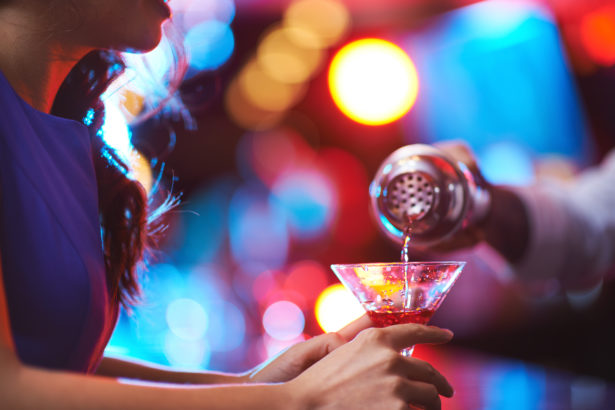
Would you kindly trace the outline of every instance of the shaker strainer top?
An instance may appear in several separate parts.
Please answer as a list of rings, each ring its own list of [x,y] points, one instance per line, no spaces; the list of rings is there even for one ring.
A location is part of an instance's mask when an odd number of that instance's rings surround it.
[[[417,246],[429,245],[438,242],[457,230],[464,222],[466,217],[474,212],[474,203],[471,185],[455,162],[443,152],[431,146],[419,144],[413,144],[398,149],[387,157],[381,165],[370,186],[371,207],[372,213],[381,230],[392,240],[402,243],[405,231],[411,226],[413,244]]]
[[[419,219],[429,212],[433,205],[435,200],[435,190],[433,178],[429,175],[423,172],[416,171],[401,174],[392,179],[388,185],[384,196],[384,200],[390,213],[400,220],[405,220],[409,218],[415,219]]]

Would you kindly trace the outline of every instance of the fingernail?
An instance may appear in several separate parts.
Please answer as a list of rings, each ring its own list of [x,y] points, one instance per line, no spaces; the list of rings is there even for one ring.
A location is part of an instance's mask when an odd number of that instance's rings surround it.
[[[452,331],[449,329],[441,329],[443,330],[451,336],[449,337],[453,337],[454,335],[453,331]]]
[[[454,334],[451,330],[445,329],[440,329],[442,333],[442,337],[446,338],[448,340],[452,339],[454,335]]]
[[[451,398],[453,397],[455,392],[453,388],[449,383],[447,386],[447,391],[445,395],[445,397]]]

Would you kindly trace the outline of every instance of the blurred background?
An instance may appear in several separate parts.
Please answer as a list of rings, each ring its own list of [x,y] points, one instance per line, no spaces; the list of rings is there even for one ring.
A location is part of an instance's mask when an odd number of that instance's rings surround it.
[[[383,237],[369,215],[368,184],[383,159],[401,145],[462,139],[474,149],[486,178],[493,183],[523,185],[549,178],[569,179],[582,168],[598,163],[615,142],[615,2],[587,0],[503,1],[433,0],[171,0],[174,16],[166,41],[144,58],[127,56],[129,68],[120,85],[108,94],[106,127],[115,147],[131,156],[136,176],[149,189],[181,193],[182,205],[170,214],[165,239],[144,276],[144,301],[129,314],[123,311],[106,353],[137,358],[186,369],[247,370],[293,343],[339,327],[363,311],[328,268],[331,263],[399,261],[400,248]],[[416,259],[441,257],[468,260],[468,266],[431,323],[453,329],[457,345],[614,380],[613,362],[615,293],[611,282],[582,292],[565,292],[556,282],[530,288],[511,279],[510,269],[496,253],[479,245],[476,249],[451,255],[412,255]],[[347,95],[347,90],[365,86],[389,90],[388,105]],[[186,76],[177,83],[177,61]],[[390,62],[377,53],[393,49]],[[176,86],[170,96],[155,89]],[[379,118],[367,118],[363,113],[377,111]]]

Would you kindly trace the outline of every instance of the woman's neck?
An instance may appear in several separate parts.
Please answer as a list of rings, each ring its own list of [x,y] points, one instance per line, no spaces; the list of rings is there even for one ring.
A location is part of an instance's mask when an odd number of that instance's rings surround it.
[[[11,85],[20,96],[33,107],[41,111],[49,113],[58,90],[64,80],[76,62],[86,54],[89,50],[68,47],[60,42],[50,29],[51,24],[47,22],[42,22],[40,16],[20,6],[2,6],[0,10],[0,69]]]

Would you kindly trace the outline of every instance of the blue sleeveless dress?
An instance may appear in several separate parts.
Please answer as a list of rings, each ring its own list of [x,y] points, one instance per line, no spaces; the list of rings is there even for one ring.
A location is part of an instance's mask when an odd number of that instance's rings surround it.
[[[33,108],[16,94],[4,76],[0,72],[0,247],[4,284],[12,332],[18,356],[23,363],[41,367],[91,373],[97,368],[117,318],[118,306],[109,300],[104,263],[98,212],[97,189],[88,129],[83,124],[44,113]]]

